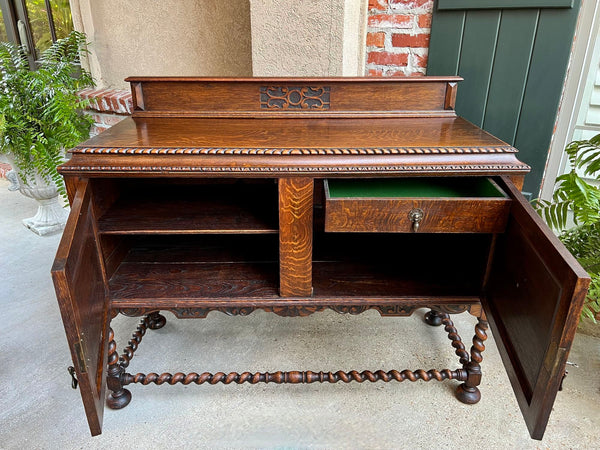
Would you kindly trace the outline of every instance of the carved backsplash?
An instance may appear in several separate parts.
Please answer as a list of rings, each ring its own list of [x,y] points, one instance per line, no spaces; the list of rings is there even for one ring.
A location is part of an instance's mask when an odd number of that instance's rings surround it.
[[[330,86],[324,86],[304,87],[300,86],[260,86],[260,103],[261,109],[300,110],[329,110],[330,106]]]

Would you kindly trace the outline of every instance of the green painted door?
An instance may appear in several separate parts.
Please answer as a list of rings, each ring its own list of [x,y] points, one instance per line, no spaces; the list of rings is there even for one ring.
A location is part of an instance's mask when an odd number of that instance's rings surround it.
[[[456,106],[458,114],[519,149],[519,158],[533,168],[526,178],[524,190],[537,196],[545,166],[567,67],[581,0],[435,0],[427,75],[461,75],[465,80],[459,84]]]

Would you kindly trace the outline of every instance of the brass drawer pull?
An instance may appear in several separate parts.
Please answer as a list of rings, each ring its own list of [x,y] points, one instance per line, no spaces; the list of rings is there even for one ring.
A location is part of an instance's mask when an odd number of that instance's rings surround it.
[[[415,208],[410,211],[408,216],[411,221],[413,225],[413,232],[417,232],[421,221],[422,221],[424,214],[422,209],[418,208]]]

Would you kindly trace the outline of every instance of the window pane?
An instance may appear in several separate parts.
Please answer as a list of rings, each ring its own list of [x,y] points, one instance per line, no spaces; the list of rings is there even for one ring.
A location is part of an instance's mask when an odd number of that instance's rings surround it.
[[[35,57],[39,58],[40,52],[49,47],[52,43],[52,41],[49,24],[46,8],[44,0],[27,0],[26,3],[28,17],[33,37],[36,53]]]
[[[0,11],[0,42],[8,42],[8,37],[6,31],[5,25],[3,19],[3,14],[1,10]]]
[[[44,0],[26,0],[27,11],[30,25],[36,50],[36,58],[40,56],[41,52],[49,47],[52,43],[52,39],[47,8]],[[54,0],[50,1],[56,34],[57,39],[65,37],[73,28],[70,8],[68,0]]]
[[[50,2],[53,16],[57,40],[65,37],[73,30],[73,26],[69,0],[51,0]]]

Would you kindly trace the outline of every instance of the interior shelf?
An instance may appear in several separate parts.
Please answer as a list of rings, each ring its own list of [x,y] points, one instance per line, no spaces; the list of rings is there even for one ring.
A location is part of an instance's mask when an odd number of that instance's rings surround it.
[[[449,235],[424,239],[414,236],[367,234],[352,235],[332,233],[317,233],[313,266],[313,280],[314,294],[311,301],[357,298],[366,300],[380,298],[421,298],[441,297],[464,298],[471,301],[480,294],[487,252],[490,241],[489,236],[462,236],[461,240]],[[278,289],[278,243],[276,235],[208,235],[193,236],[129,237],[129,250],[110,279],[110,297],[123,308],[129,303],[157,300],[191,306],[190,302],[206,300],[241,301],[282,301]]]
[[[138,182],[129,189],[121,189],[122,193],[98,221],[99,232],[103,234],[181,234],[278,233],[277,186],[275,182],[263,183],[172,184],[167,184],[156,182]]]
[[[316,236],[313,270],[314,296],[387,296],[434,297],[441,296],[468,297],[479,296],[491,239],[489,235],[463,235],[459,237],[447,234],[431,235],[399,235],[364,233],[353,234],[343,233],[325,233]]]
[[[278,245],[277,236],[271,235],[222,235],[220,236],[197,236],[181,238],[174,236],[167,236],[148,238],[139,237],[131,239],[129,243],[130,248],[108,283],[112,299],[173,299],[180,300],[202,298],[278,297]]]

